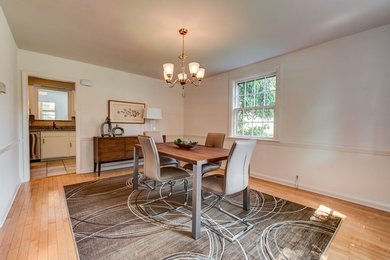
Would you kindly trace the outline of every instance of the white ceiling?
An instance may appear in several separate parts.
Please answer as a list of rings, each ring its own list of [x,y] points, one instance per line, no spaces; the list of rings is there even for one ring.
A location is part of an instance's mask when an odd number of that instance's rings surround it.
[[[206,77],[212,75],[309,46],[354,33],[390,23],[390,0],[212,0],[199,0],[195,1],[179,0],[118,0],[112,1],[100,0],[0,0],[0,2],[19,48],[76,60],[157,78],[162,78],[162,63],[173,62],[178,65],[177,58],[181,50],[181,39],[177,32],[181,26],[190,29],[186,41],[186,53],[189,57],[187,61],[198,61],[206,70]]]

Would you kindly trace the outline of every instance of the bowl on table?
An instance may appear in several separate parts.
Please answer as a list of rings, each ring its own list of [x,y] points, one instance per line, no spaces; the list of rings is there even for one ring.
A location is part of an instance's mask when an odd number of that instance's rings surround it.
[[[179,138],[175,140],[174,141],[174,142],[178,147],[188,149],[193,149],[198,143],[199,142],[195,142],[190,140],[184,140],[184,141]]]

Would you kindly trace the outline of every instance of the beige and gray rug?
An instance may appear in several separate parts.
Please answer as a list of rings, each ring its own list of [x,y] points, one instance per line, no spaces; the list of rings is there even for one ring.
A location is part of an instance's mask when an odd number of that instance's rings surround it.
[[[242,224],[233,221],[233,219],[217,210],[215,206],[217,199],[212,197],[202,202],[202,239],[194,240],[191,236],[191,195],[188,205],[158,216],[151,216],[184,204],[183,183],[175,183],[173,196],[166,200],[142,208],[141,204],[169,193],[169,185],[159,186],[154,192],[142,185],[139,190],[133,190],[131,183],[132,175],[127,175],[67,186],[64,188],[75,241],[80,259],[203,259],[319,259],[328,247],[342,220],[327,210],[313,209],[257,191],[251,190],[251,209],[247,212],[242,210],[242,195],[237,195],[222,201],[220,206],[228,211],[245,218],[255,226],[252,230],[236,242],[232,243],[210,230],[209,225],[227,235],[234,235],[243,228]]]

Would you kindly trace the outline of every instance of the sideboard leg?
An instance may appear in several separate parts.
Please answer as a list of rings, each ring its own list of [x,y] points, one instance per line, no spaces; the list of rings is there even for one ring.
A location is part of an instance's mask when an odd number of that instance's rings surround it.
[[[98,175],[100,178],[101,168],[101,163],[98,163]]]
[[[96,172],[97,163],[95,161],[94,164],[94,172]]]

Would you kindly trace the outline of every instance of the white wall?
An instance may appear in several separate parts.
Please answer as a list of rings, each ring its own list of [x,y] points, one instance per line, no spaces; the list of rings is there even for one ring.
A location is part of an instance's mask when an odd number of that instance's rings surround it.
[[[252,162],[251,168],[253,176],[289,185],[294,185],[295,176],[299,174],[299,187],[390,211],[390,50],[390,25],[363,32],[244,67],[206,79],[202,86],[196,89],[188,89],[185,100],[185,133],[190,138],[201,140],[209,132],[224,132],[229,135],[229,91],[233,80],[279,69],[279,142],[259,141]],[[225,143],[228,149],[234,140],[230,139]]]
[[[76,84],[76,115],[77,155],[80,160],[79,172],[81,173],[93,171],[93,146],[92,137],[100,134],[100,126],[107,116],[108,107],[107,103],[108,99],[139,102],[146,103],[146,107],[158,107],[162,109],[163,116],[162,120],[157,121],[156,126],[157,130],[160,130],[170,138],[177,136],[183,135],[184,118],[184,100],[181,96],[180,88],[169,89],[166,85],[164,81],[84,63],[33,52],[22,50],[18,50],[18,64],[19,74],[23,71],[38,76],[44,77],[45,75],[50,78],[60,80],[73,80]],[[144,129],[148,129],[149,125],[120,124],[125,130],[125,135],[139,135]],[[80,79],[90,79],[93,83],[93,87],[84,87],[78,84]]]
[[[19,97],[16,78],[17,58],[17,48],[1,7],[0,8],[0,81],[6,83],[6,94],[0,94],[0,227],[3,225],[19,186],[21,182],[19,175],[19,146],[18,125]]]

